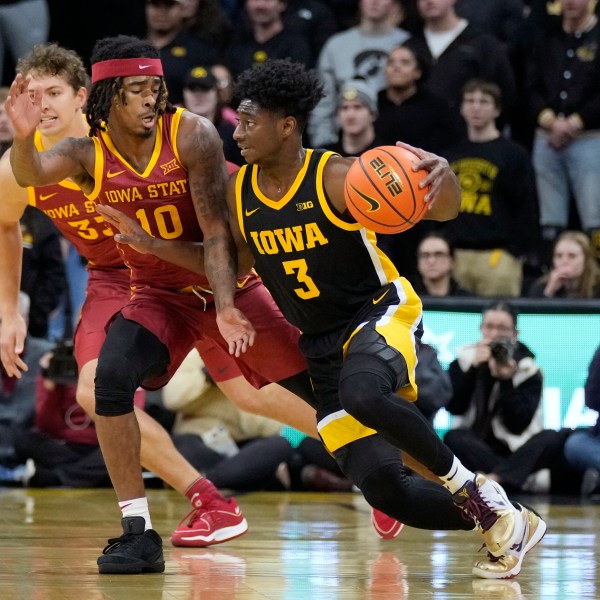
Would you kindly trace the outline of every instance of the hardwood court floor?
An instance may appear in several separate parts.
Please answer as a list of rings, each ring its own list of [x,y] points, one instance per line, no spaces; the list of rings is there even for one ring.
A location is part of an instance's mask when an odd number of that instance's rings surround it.
[[[476,534],[465,532],[429,532],[405,528],[396,540],[381,541],[371,529],[368,507],[359,494],[255,493],[237,497],[250,525],[250,532],[239,539],[207,549],[172,548],[167,537],[188,509],[183,498],[171,490],[148,490],[153,524],[165,540],[165,574],[126,576],[98,575],[95,561],[109,536],[118,535],[118,515],[112,490],[40,490],[0,489],[0,600],[335,600],[504,599],[508,598],[577,600],[600,597],[598,536],[600,531],[600,506],[592,503],[551,504],[545,499],[530,499],[533,506],[548,520],[549,530],[541,544],[530,554],[518,579],[498,582],[475,579],[469,574],[480,543]]]

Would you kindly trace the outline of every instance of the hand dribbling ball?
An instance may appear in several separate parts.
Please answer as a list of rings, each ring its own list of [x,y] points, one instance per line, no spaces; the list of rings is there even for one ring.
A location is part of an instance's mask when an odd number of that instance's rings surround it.
[[[420,160],[412,151],[396,146],[380,146],[364,152],[352,165],[346,174],[344,190],[347,207],[358,223],[377,233],[389,234],[402,232],[410,228],[420,221],[426,213],[429,203],[424,200],[428,187],[421,189],[418,185],[428,174],[426,170],[412,171],[412,165]]]

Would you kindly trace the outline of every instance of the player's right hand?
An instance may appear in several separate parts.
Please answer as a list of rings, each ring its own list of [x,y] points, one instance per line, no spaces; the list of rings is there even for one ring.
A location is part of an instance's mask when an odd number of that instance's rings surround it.
[[[97,204],[95,209],[104,219],[108,224],[117,229],[120,233],[115,234],[114,238],[117,243],[130,245],[136,251],[142,253],[151,253],[152,246],[154,238],[147,233],[137,222],[122,212],[110,206]]]
[[[28,367],[21,357],[24,350],[24,346],[27,332],[27,324],[21,315],[17,315],[12,319],[8,319],[4,318],[0,327],[0,358],[7,374],[18,379],[22,377],[21,371],[27,371]]]
[[[42,106],[42,95],[40,90],[30,91],[29,86],[31,80],[31,76],[24,77],[18,73],[10,87],[9,95],[5,103],[5,109],[12,123],[14,131],[14,135],[16,139],[22,138],[23,139],[33,135],[41,120]]]

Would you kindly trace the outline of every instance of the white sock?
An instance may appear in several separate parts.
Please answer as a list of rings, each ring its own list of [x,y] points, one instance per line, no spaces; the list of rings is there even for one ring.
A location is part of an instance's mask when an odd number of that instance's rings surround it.
[[[471,481],[475,478],[475,474],[471,471],[465,468],[457,457],[455,455],[450,471],[445,475],[439,476],[442,481],[444,486],[452,493],[457,492],[467,481]]]
[[[152,529],[152,525],[149,513],[148,502],[146,497],[142,497],[124,501],[118,503],[122,513],[122,517],[140,516],[145,519],[145,530]]]

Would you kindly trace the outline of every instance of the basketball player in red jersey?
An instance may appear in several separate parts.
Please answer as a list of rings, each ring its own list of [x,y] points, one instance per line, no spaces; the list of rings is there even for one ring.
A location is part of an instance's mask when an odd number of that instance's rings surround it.
[[[19,287],[21,249],[19,219],[28,201],[50,215],[63,233],[88,260],[89,281],[86,300],[75,338],[76,354],[80,370],[78,399],[90,414],[94,413],[94,377],[99,350],[105,337],[107,320],[130,300],[130,274],[112,239],[112,232],[95,210],[95,206],[72,181],[65,179],[58,184],[25,190],[17,185],[7,155],[0,163],[0,184],[4,193],[0,205],[0,272],[4,283],[2,290],[3,325],[1,331],[2,360],[10,373],[19,376],[21,369],[27,368],[20,357],[26,332],[26,325],[13,308]],[[175,545],[204,546],[230,539],[245,532],[247,526],[233,499],[227,502],[175,449],[166,431],[145,413],[135,411],[141,434],[141,463],[189,498],[195,507],[190,518],[184,520],[171,539]],[[85,137],[89,129],[81,110],[86,98],[84,69],[80,59],[73,53],[54,45],[36,48],[32,54],[21,62],[20,71],[33,76],[29,90],[41,96],[42,113],[38,118],[35,146],[39,151],[51,149],[63,139]],[[286,390],[274,386],[258,391],[248,384],[226,350],[206,339],[197,344],[205,362],[222,389],[242,408],[281,420],[314,436],[314,410]],[[295,350],[284,364],[272,367],[271,378],[282,379],[304,369],[305,365]],[[296,347],[288,341],[297,338],[297,332],[282,319],[284,336],[289,336],[281,351]],[[139,571],[148,566],[135,562],[122,568],[126,572]],[[256,277],[245,277],[241,281],[249,289],[256,285]],[[254,383],[261,385],[269,382],[254,372]],[[87,136],[83,142],[94,143]]]
[[[271,60],[241,74],[236,84],[239,123],[234,135],[248,164],[230,178],[228,193],[231,225],[241,266],[255,266],[286,317],[303,331],[299,344],[307,363],[317,399],[318,428],[321,438],[347,477],[359,487],[370,505],[411,526],[430,529],[478,529],[490,556],[476,563],[472,573],[482,578],[511,578],[519,573],[524,555],[542,539],[547,526],[535,512],[510,501],[500,485],[465,468],[440,439],[415,406],[417,388],[415,380],[416,350],[421,331],[422,304],[407,280],[401,277],[387,256],[377,248],[375,236],[349,216],[343,191],[346,174],[352,162],[330,152],[302,148],[302,135],[309,113],[323,95],[317,74],[294,62]],[[420,159],[414,170],[423,168],[430,172],[421,185],[431,187],[425,198],[430,202],[429,219],[446,220],[456,217],[460,203],[460,189],[446,159],[410,146]],[[400,451],[407,452],[439,478],[443,485],[406,476]],[[178,264],[194,268],[194,248],[180,246]],[[152,251],[166,257],[165,241],[159,241]]]

